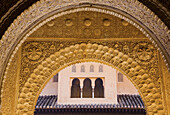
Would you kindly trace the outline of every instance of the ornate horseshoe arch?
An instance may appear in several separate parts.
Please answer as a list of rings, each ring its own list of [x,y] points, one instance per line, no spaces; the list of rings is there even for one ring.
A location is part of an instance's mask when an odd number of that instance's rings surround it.
[[[120,18],[125,20],[140,30],[146,37],[150,39],[160,52],[163,57],[167,67],[163,66],[166,69],[167,69],[169,63],[169,37],[170,39],[169,31],[165,25],[161,21],[161,20],[142,4],[135,0],[126,1],[126,0],[120,2],[118,1],[107,0],[101,1],[87,1],[89,0],[82,1],[78,0],[70,1],[60,1],[50,0],[44,1],[42,0],[31,7],[26,11],[21,14],[11,25],[8,30],[3,37],[0,43],[0,70],[2,82],[2,86],[1,90],[2,94],[1,98],[2,100],[2,112],[6,113],[14,105],[9,104],[12,100],[17,106],[17,110],[12,110],[17,112],[17,114],[32,114],[34,107],[35,101],[37,97],[37,93],[41,87],[39,83],[43,83],[48,79],[47,76],[52,74],[53,69],[48,67],[48,63],[50,64],[59,63],[55,65],[60,67],[64,64],[68,65],[69,63],[66,59],[69,59],[65,54],[72,55],[65,51],[71,51],[72,47],[71,46],[59,52],[62,56],[55,57],[57,54],[51,56],[39,66],[35,70],[25,84],[21,91],[16,93],[19,97],[18,103],[13,100],[11,94],[8,99],[5,98],[9,93],[13,84],[18,84],[17,79],[11,77],[19,74],[19,70],[15,71],[14,65],[17,65],[17,61],[13,61],[18,58],[17,53],[19,48],[26,39],[31,34],[46,23],[57,17],[75,12],[86,11],[90,11],[99,12],[107,14],[113,15]],[[148,114],[158,113],[161,114],[165,113],[166,108],[165,105],[166,103],[165,96],[166,91],[162,92],[160,87],[155,86],[150,79],[148,72],[143,69],[138,64],[134,59],[130,58],[119,51],[117,53],[120,55],[114,56],[115,50],[108,49],[108,47],[101,46],[96,43],[96,48],[92,53],[93,56],[99,55],[100,58],[97,60],[108,63],[115,67],[116,66],[122,70],[131,79],[136,83],[138,88],[140,91],[146,106]],[[89,54],[83,54],[82,52],[83,48],[88,49],[89,44],[79,44],[72,46],[74,50],[74,48],[81,47],[75,50],[79,52],[72,52],[76,56],[78,55],[84,59],[83,56],[89,56]],[[52,61],[53,57],[56,58],[60,58],[63,56],[65,59],[60,61]],[[39,75],[39,68],[42,69],[47,75]],[[41,79],[40,81],[35,79],[35,75],[38,75]],[[169,75],[168,70],[164,70],[167,72],[162,76]],[[35,91],[28,89],[31,87],[34,87]],[[29,83],[34,82],[33,86]],[[30,100],[26,98],[31,96]],[[102,52],[105,54],[101,57]],[[95,51],[98,54],[93,54]],[[88,58],[91,59],[94,61],[94,58]],[[57,70],[59,68],[53,67]],[[161,76],[160,76],[158,77],[162,80]],[[76,6],[78,8],[72,8]],[[90,53],[87,50],[86,53]],[[40,67],[46,67],[43,69]],[[13,71],[10,71],[12,67]],[[13,88],[16,90],[18,88]],[[167,87],[170,87],[168,84]],[[71,60],[74,62],[75,60]]]
[[[159,88],[153,88],[156,87],[152,82],[152,81],[146,71],[133,59],[119,51],[109,47],[101,45],[88,43],[89,44],[83,43],[80,44],[72,45],[69,47],[64,48],[66,49],[62,49],[44,60],[34,71],[30,76],[24,85],[19,95],[17,107],[17,114],[25,114],[32,115],[34,111],[36,102],[41,91],[41,90],[50,78],[58,72],[62,69],[72,64],[79,62],[90,61],[94,61],[102,63],[118,68],[128,76],[128,77],[135,85],[138,88],[141,95],[147,108],[148,113],[154,113],[154,112],[158,113],[162,113],[163,109],[163,108],[160,90]],[[150,101],[145,101],[150,99],[160,103],[157,103],[151,104]],[[153,106],[156,107],[153,112]]]

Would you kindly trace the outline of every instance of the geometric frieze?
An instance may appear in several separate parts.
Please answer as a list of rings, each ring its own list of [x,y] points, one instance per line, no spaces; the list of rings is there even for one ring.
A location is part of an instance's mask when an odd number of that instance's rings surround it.
[[[84,11],[81,12],[73,13],[62,16],[59,17],[48,22],[41,27],[36,30],[30,37],[52,38],[94,38],[92,39],[101,38],[144,38],[145,36],[140,30],[136,29],[136,27],[126,21],[115,16],[98,12]]]

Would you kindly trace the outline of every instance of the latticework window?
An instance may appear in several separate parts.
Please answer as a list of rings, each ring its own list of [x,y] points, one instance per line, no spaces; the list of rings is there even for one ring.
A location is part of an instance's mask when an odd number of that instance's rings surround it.
[[[81,72],[85,72],[85,66],[83,64],[81,67]]]
[[[90,72],[94,72],[94,65],[91,65],[90,68]]]
[[[74,64],[72,67],[72,72],[76,72],[76,66]]]
[[[118,73],[118,82],[123,82],[123,74],[122,73]]]
[[[101,64],[99,67],[99,72],[103,72],[103,66]]]

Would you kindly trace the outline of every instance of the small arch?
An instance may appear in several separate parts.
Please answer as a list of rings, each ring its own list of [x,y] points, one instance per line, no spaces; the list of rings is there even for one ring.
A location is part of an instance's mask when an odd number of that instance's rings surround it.
[[[94,72],[94,65],[90,65],[90,72]]]
[[[75,78],[74,80],[73,78],[71,89],[71,98],[80,98],[81,94],[80,83],[79,79]]]
[[[76,65],[73,65],[72,68],[72,72],[76,72]]]
[[[82,65],[81,68],[81,72],[85,72],[85,65]]]
[[[88,78],[86,78],[83,83],[83,98],[92,98],[92,91],[91,80]]]
[[[103,72],[103,66],[101,65],[99,65],[99,72]]]
[[[104,88],[102,79],[98,78],[95,80],[94,96],[94,98],[104,98]]]
[[[119,72],[118,75],[118,82],[123,82],[123,74]]]

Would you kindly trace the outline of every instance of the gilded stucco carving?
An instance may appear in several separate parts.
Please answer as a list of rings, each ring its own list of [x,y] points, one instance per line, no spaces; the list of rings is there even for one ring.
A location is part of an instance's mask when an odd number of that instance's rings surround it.
[[[141,43],[143,44],[137,44],[134,49],[134,53],[135,52],[137,57],[140,62],[144,62],[141,64],[144,64],[148,62],[149,63],[152,58],[153,60],[154,55],[153,57],[154,52],[152,51],[154,51],[154,47],[150,44],[146,43]]]
[[[169,110],[170,108],[170,74],[169,74],[165,64],[162,64],[163,71],[164,73],[163,74],[165,82],[165,86],[166,90],[165,91],[168,101],[167,103],[169,104]]]
[[[84,59],[106,63],[107,63],[118,68],[126,74],[133,82],[139,90],[140,93],[146,105],[148,114],[159,113],[157,114],[162,114],[165,112],[162,97],[159,78],[160,80],[159,74],[156,73],[156,71],[159,71],[157,62],[159,57],[157,57],[158,53],[155,48],[149,41],[147,42],[142,40],[138,40],[134,42],[127,40],[117,40],[113,41],[107,40],[109,41],[103,40],[99,41],[87,40],[78,41],[74,40],[67,40],[43,41],[39,41],[28,41],[23,44],[22,55],[23,53],[22,59],[22,68],[24,68],[21,72],[20,83],[20,92],[18,108],[17,112],[21,114],[25,113],[32,114],[34,108],[35,100],[37,97],[39,92],[43,85],[46,81],[56,70],[60,70],[63,66],[68,66],[67,64],[73,63],[77,61],[80,62]],[[28,54],[29,50],[25,50],[29,44],[29,46],[32,44],[36,44],[40,46],[43,46],[41,50],[47,53],[42,53],[45,58],[43,61],[37,61],[33,62],[24,54]],[[145,53],[150,56],[148,63],[142,64],[142,62],[135,60],[140,60],[139,56],[134,56],[133,52],[133,48],[138,45],[140,52],[146,52],[146,47],[142,47],[146,44],[152,48],[152,53]],[[25,75],[25,68],[30,68],[29,69],[29,74]],[[152,57],[155,60],[151,60]],[[26,60],[27,63],[23,63]]]
[[[4,69],[3,66],[5,63],[6,57],[10,55],[9,54],[10,50],[13,50],[15,45],[14,44],[18,43],[15,41],[21,41],[21,45],[23,43],[25,39],[20,38],[20,36],[26,29],[28,27],[41,17],[51,12],[68,5],[76,5],[80,3],[87,2],[97,4],[102,4],[104,5],[113,7],[123,11],[126,12],[134,17],[150,30],[153,32],[156,37],[150,37],[150,35],[146,33],[149,32],[144,30],[137,24],[133,22],[127,18],[119,14],[116,14],[117,17],[123,18],[127,21],[129,21],[138,28],[148,37],[155,43],[155,39],[156,40],[160,41],[160,44],[163,45],[163,48],[160,47],[159,42],[156,43],[158,47],[158,49],[162,48],[161,52],[166,52],[162,55],[166,55],[163,57],[169,58],[169,45],[169,39],[170,37],[168,28],[162,22],[154,13],[142,4],[136,0],[132,0],[128,1],[124,0],[124,1],[104,0],[82,0],[84,1],[78,0],[71,1],[69,0],[62,1],[60,0],[49,0],[47,1],[41,0],[41,2],[38,2],[31,7],[27,10],[22,13],[11,25],[5,33],[0,43],[0,61],[1,59],[0,66],[0,73],[4,73]],[[97,9],[98,13],[103,11],[101,9]],[[112,13],[113,16],[116,13]],[[20,46],[19,44],[17,48]],[[107,11],[104,12],[107,13]],[[29,36],[28,34],[27,37]],[[167,61],[169,60],[164,60]]]
[[[41,61],[43,57],[42,45],[41,47],[40,45],[36,43],[31,43],[33,44],[28,44],[30,45],[26,46],[26,49],[25,49],[27,53],[25,54],[27,59],[31,61],[38,61],[36,60]]]
[[[18,64],[19,59],[17,58],[19,58],[19,54],[17,53],[13,59],[11,64],[8,70],[7,70],[8,72],[7,76],[2,87],[3,87],[2,94],[4,95],[1,97],[2,101],[1,103],[2,109],[2,115],[14,115],[15,111],[16,102],[15,97],[17,93],[17,74],[18,66],[19,62]]]
[[[58,37],[56,38],[90,38],[94,39],[101,38],[144,38],[145,36],[140,30],[136,29],[136,27],[124,20],[112,15],[100,13],[101,12],[81,11],[83,12],[79,12],[66,15],[62,16],[59,17],[50,21],[46,24],[41,27],[31,35],[29,36],[32,37],[54,38]]]
[[[84,28],[75,32],[73,37],[72,31],[76,29],[69,28],[71,27],[75,28],[76,18],[70,18],[66,17],[63,23],[52,21],[56,18],[68,14],[85,11],[93,11],[94,15],[97,12],[118,17],[124,20],[119,20],[120,24],[122,24],[122,28],[127,28],[133,25],[141,30],[131,31],[132,36],[128,36],[131,38],[141,35],[140,39],[144,35],[154,43],[155,38],[150,36],[143,28],[126,17],[118,13],[107,10],[96,8],[89,8],[89,7],[70,10],[57,14],[40,23],[23,38],[18,37],[24,32],[24,30],[28,27],[36,20],[52,11],[53,11],[60,7],[67,5],[76,4],[82,1],[77,0],[73,1],[56,1],[50,0],[39,2],[28,10],[23,13],[17,19],[10,27],[3,37],[0,43],[0,73],[3,68],[4,63],[9,52],[15,49],[9,60],[6,70],[3,82],[2,94],[2,111],[4,114],[8,114],[12,111],[7,111],[13,106],[7,104],[12,97],[12,93],[8,92],[9,88],[11,90],[12,85],[8,86],[7,84],[14,83],[15,79],[11,79],[12,74],[7,70],[11,69],[15,70],[15,64],[12,60],[15,56],[15,54],[22,43],[24,43],[22,47],[22,64],[20,73],[21,73],[19,80],[19,89],[20,89],[16,114],[22,114],[20,115],[29,114],[33,114],[34,108],[39,91],[52,74],[56,71],[61,69],[69,64],[83,61],[83,59],[93,61],[98,61],[116,67],[126,74],[138,88],[147,108],[148,114],[165,114],[166,112],[163,104],[164,104],[162,97],[161,80],[160,71],[158,67],[158,52],[154,46],[149,41],[143,40],[132,41],[128,40],[121,41],[114,39],[114,41],[98,40],[82,40],[85,38],[112,38],[120,35],[120,29],[112,30],[113,37],[111,34],[111,29],[109,29],[113,23],[111,18],[103,18],[100,22],[102,29],[97,27],[97,24],[93,25],[96,20],[90,17],[84,18],[83,17],[80,25]],[[100,1],[100,3],[110,6],[113,6],[130,14],[139,20],[157,36],[161,43],[166,49],[167,54],[169,54],[169,35],[167,27],[149,10],[140,3],[132,1],[112,1],[108,1]],[[44,30],[39,27],[48,26],[48,28],[56,26],[62,26],[62,29],[57,29],[55,37],[74,38],[84,38],[78,41],[78,39],[70,41],[54,41],[28,41],[24,42],[27,38],[30,35],[34,32],[39,28],[39,36],[43,37]],[[21,42],[15,47],[13,47],[17,40]],[[89,1],[95,3],[99,3],[99,1]],[[128,29],[124,29],[128,34]],[[5,98],[8,94],[10,98]],[[54,32],[47,32],[50,34]]]
[[[169,93],[170,87],[170,76],[168,76],[167,79],[167,85],[166,83],[167,87],[167,95],[170,100],[170,91]],[[167,75],[168,75],[168,74],[167,73]]]
[[[41,63],[44,58],[49,56],[55,52],[59,51],[59,49],[67,47],[71,44],[72,45],[76,44],[77,43],[81,43],[85,41],[83,40],[79,41],[73,40],[71,40],[67,39],[70,41],[62,40],[58,40],[50,42],[51,41],[28,41],[23,44],[22,55],[22,61],[20,82],[21,88],[29,76],[32,71],[37,67],[37,65]],[[134,42],[126,40],[121,40],[110,41],[112,40],[107,41],[101,40],[97,42],[98,41],[93,40],[92,43],[95,43],[109,46],[122,52],[127,55],[128,55],[132,58],[133,58],[146,70],[152,75],[155,82],[156,84],[160,83],[156,81],[159,79],[157,72],[158,74],[157,52],[155,48],[151,43],[138,40],[139,41]],[[34,52],[35,54],[36,52],[34,50],[38,50],[38,53],[42,55],[40,57],[38,54],[39,58],[38,60],[33,60],[28,57],[28,56]],[[148,58],[146,61],[145,58],[142,58],[138,55],[142,54],[143,55],[146,53],[147,56],[144,56]],[[36,44],[38,48],[39,49],[36,49],[35,47],[31,47],[29,46],[33,46]],[[37,56],[36,54],[33,55],[35,59]],[[87,42],[91,42],[89,41],[85,40]]]

